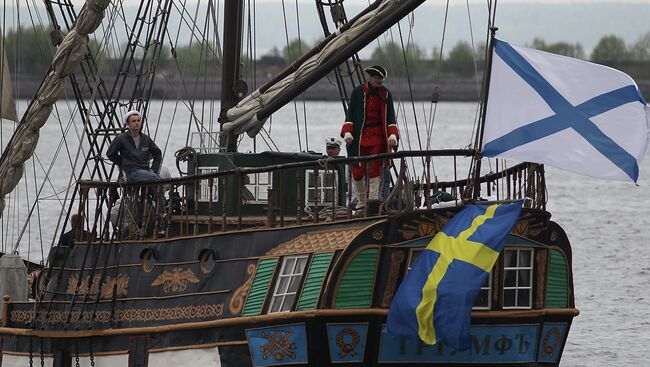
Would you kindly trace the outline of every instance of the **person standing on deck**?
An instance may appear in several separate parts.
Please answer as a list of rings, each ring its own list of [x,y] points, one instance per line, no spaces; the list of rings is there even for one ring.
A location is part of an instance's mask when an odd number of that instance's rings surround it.
[[[123,118],[124,123],[128,130],[114,139],[107,151],[107,157],[125,173],[127,182],[137,182],[154,181],[159,179],[158,173],[161,166],[162,156],[162,152],[152,139],[141,131],[142,125],[142,115],[137,111],[133,110],[126,113]],[[153,162],[151,166],[149,164],[150,157],[153,157]]]
[[[70,230],[66,232],[61,235],[58,242],[58,246],[73,246],[75,237],[79,231],[78,235],[81,241],[87,241],[92,239],[92,235],[82,227],[84,226],[83,219],[79,214],[75,213],[70,215],[69,221],[71,226]]]
[[[326,155],[330,158],[334,158],[339,157],[341,148],[341,141],[338,139],[334,137],[330,137],[325,139],[325,143]]]
[[[330,158],[339,158],[342,156],[340,154],[342,142],[341,140],[335,137],[329,137],[325,139],[325,145],[326,155]],[[347,165],[345,165],[344,168],[338,177],[338,185],[344,189],[344,191],[347,191],[347,184],[348,174],[349,170]],[[348,205],[356,201],[356,191],[353,185],[351,192]]]
[[[399,130],[397,126],[392,95],[389,89],[382,85],[388,73],[381,65],[375,65],[363,69],[368,73],[370,78],[368,82],[354,88],[351,95],[346,118],[341,130],[341,137],[346,141],[348,156],[365,156],[389,152],[389,149],[397,149],[399,138]],[[358,197],[356,209],[360,209],[366,206],[366,184],[365,180],[366,162],[361,162],[353,165],[352,172],[354,186]],[[367,196],[368,200],[379,200],[380,177],[383,172],[381,167],[385,162],[381,160],[370,161],[368,167],[368,185]]]

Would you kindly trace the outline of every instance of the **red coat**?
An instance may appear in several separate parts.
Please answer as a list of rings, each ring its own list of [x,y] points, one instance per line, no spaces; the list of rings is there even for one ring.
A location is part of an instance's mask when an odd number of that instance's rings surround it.
[[[341,129],[341,137],[345,138],[345,133],[351,133],[354,139],[347,147],[348,156],[359,156],[359,145],[366,146],[381,144],[386,144],[386,151],[389,151],[388,142],[388,136],[395,135],[399,140],[399,130],[396,124],[395,112],[394,108],[392,95],[388,88],[382,86],[378,88],[373,88],[369,83],[365,83],[356,87],[352,92],[350,99],[349,107],[346,116],[346,120]],[[380,98],[379,104],[380,116],[379,126],[375,127],[369,127],[365,126],[366,120],[366,104],[369,94],[373,92],[374,89]],[[368,136],[371,141],[366,141]],[[376,139],[379,135],[380,139]]]

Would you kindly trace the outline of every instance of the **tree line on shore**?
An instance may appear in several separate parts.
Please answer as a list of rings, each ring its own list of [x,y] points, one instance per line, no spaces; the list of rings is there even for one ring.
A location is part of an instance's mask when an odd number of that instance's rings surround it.
[[[428,52],[420,45],[410,44],[404,47],[394,42],[388,42],[374,49],[368,62],[386,65],[393,76],[430,76],[434,73],[463,76],[470,76],[482,71],[485,48],[485,43],[474,47],[467,42],[461,41],[444,53],[437,47]],[[608,35],[601,38],[588,57],[581,43],[556,42],[549,43],[540,38],[536,38],[527,46],[541,50],[607,65],[623,70],[637,78],[650,78],[650,31],[628,46],[623,39],[615,35]],[[13,73],[28,77],[42,77],[51,63],[54,47],[50,40],[49,31],[41,28],[21,28],[6,32],[4,44],[10,68]],[[170,75],[179,74],[188,75],[211,74],[218,78],[220,61],[218,50],[206,44],[196,43],[173,48],[162,44],[159,50],[147,50],[143,48],[136,51],[135,58],[152,57],[159,52],[157,67]],[[274,48],[266,54],[256,57],[244,56],[242,62],[245,71],[251,74],[261,73],[266,74],[266,70],[283,68],[312,48],[303,40],[295,39],[282,49]],[[117,72],[121,64],[121,58],[106,56],[95,41],[91,39],[89,46],[99,63],[103,63],[108,73]]]

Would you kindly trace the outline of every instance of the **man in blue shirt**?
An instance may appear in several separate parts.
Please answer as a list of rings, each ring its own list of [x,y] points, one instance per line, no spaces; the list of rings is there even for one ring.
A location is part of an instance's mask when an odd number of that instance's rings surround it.
[[[162,152],[149,136],[141,132],[142,124],[142,115],[137,111],[133,110],[126,113],[123,118],[124,123],[128,130],[115,138],[109,147],[106,153],[107,157],[125,173],[126,181],[131,183],[138,182],[152,182],[160,179],[158,173],[161,167],[162,157]],[[142,198],[144,199],[146,191],[149,191],[149,195],[152,204],[156,206],[156,213],[162,217],[159,220],[158,235],[165,235],[165,225],[163,217],[165,212],[164,203],[162,198],[156,198],[155,191],[151,189],[142,192]],[[142,218],[142,212],[136,215],[139,222]],[[154,161],[150,167],[149,163],[152,156]]]
[[[141,132],[142,124],[142,117],[139,111],[132,110],[126,113],[123,119],[124,123],[128,130],[115,138],[109,147],[106,154],[109,159],[121,169],[125,173],[127,182],[135,182],[154,181],[159,179],[158,173],[161,165],[162,157],[162,152],[150,137]],[[153,156],[153,162],[150,168],[149,161]]]

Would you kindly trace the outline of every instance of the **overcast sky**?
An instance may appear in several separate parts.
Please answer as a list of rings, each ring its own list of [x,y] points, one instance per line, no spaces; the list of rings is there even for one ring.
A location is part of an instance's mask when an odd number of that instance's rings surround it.
[[[580,43],[589,54],[601,37],[612,34],[623,38],[628,45],[637,41],[641,36],[650,31],[650,0],[636,0],[632,1],[618,0],[562,0],[498,0],[497,23],[499,30],[498,36],[515,44],[523,45],[530,44],[534,38],[541,38],[548,42],[559,42]],[[468,41],[470,35],[466,0],[451,0],[448,14],[444,8],[447,0],[427,0],[424,6],[420,7],[416,13],[413,39],[420,46],[430,51],[433,47],[439,47],[441,43],[445,14],[448,15],[445,49],[447,51],[460,40]],[[266,4],[263,13],[266,14],[257,34],[257,48],[263,49],[275,44],[281,48],[286,43],[283,32],[278,32],[278,22],[274,22],[276,28],[265,28],[275,19],[283,20],[282,9],[286,9],[289,39],[296,38],[297,28],[292,22],[295,17],[295,0],[285,0],[285,6],[272,6],[272,4],[280,4],[282,0],[257,0],[259,6]],[[474,37],[479,43],[485,36],[486,0],[469,0]],[[299,0],[304,10],[300,12],[302,38],[311,44],[322,32],[316,18],[310,20],[308,11],[313,5],[313,0],[304,3]],[[350,15],[360,11],[369,0],[344,0]]]
[[[622,37],[629,46],[650,31],[650,0],[498,0],[497,24],[499,28],[498,37],[518,45],[529,45],[535,37],[550,42],[580,43],[588,53],[593,49],[602,36],[611,35]],[[314,9],[314,0],[283,0],[251,0],[250,4],[257,4],[258,14],[265,15],[256,19],[256,48],[258,55],[263,55],[275,47],[280,49],[286,45],[286,39],[296,39],[299,33],[295,20],[300,17],[300,37],[310,45],[324,35]],[[470,3],[473,34],[478,43],[484,39],[487,0],[450,0],[449,17],[446,30],[445,51],[449,50],[459,41],[467,41],[470,37],[467,6],[466,1]],[[420,27],[414,27],[413,41],[429,52],[441,44],[446,0],[426,0],[424,6],[420,7],[415,22]],[[374,0],[344,0],[349,17]],[[135,10],[140,0],[122,0],[124,5]],[[182,0],[189,4],[200,2],[204,8],[207,0]],[[76,6],[81,6],[86,0],[73,0]],[[300,16],[296,10],[296,2],[300,4]],[[372,51],[374,44],[365,50],[366,54]],[[225,0],[214,0],[223,7]]]

